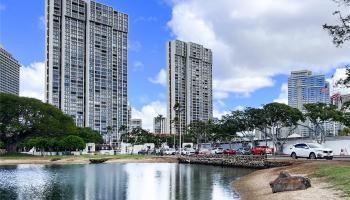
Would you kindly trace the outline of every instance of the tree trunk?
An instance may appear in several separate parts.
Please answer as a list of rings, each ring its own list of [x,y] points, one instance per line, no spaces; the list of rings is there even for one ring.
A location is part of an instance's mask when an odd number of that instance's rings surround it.
[[[7,144],[6,147],[6,151],[9,152],[17,152],[17,143],[9,143],[11,144]]]

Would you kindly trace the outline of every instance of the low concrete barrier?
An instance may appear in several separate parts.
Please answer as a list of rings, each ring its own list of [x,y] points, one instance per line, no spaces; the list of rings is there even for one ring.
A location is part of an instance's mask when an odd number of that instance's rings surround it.
[[[192,155],[190,156],[183,156],[179,157],[179,163],[200,164],[210,165],[223,166],[239,167],[246,168],[251,168],[262,169],[267,168],[285,166],[290,164],[286,162],[272,162],[267,160],[265,156],[245,155]]]

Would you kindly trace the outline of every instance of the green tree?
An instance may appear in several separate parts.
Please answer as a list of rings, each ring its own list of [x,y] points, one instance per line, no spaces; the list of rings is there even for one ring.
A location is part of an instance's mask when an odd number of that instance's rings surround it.
[[[85,143],[92,143],[101,144],[103,143],[103,139],[100,133],[88,127],[78,127],[75,132],[76,134],[74,135],[76,135],[83,139]]]
[[[333,43],[338,47],[342,45],[345,41],[350,40],[350,15],[345,15],[347,16],[342,15],[341,10],[336,10],[338,11],[334,11],[333,15],[337,15],[338,18],[340,23],[335,25],[328,25],[327,23],[323,25],[323,27],[330,35],[333,39]],[[343,7],[342,6],[346,7],[350,6],[350,0],[334,0],[338,5],[339,7]]]
[[[51,137],[62,136],[73,133],[76,127],[71,117],[62,113],[62,111],[51,105],[32,98],[20,97],[10,94],[0,93],[0,140],[4,141],[8,151],[16,151],[18,143],[19,144],[27,138],[38,136]]]
[[[65,137],[61,140],[61,146],[66,150],[73,151],[77,150],[81,150],[85,148],[85,143],[83,139],[78,136],[72,135]]]
[[[292,134],[294,129],[298,126],[299,122],[304,121],[304,117],[302,113],[297,109],[289,106],[285,104],[274,102],[275,103],[270,103],[263,106],[263,108],[249,108],[244,112],[247,112],[249,124],[251,130],[255,129],[261,131],[266,137],[271,139],[275,146],[277,147],[277,151],[281,151],[282,148],[285,143],[288,136]],[[283,129],[288,130],[287,132],[282,132]]]
[[[249,139],[252,142],[255,136],[253,133],[255,127],[251,120],[252,119],[250,115],[253,112],[249,112],[251,111],[251,108],[248,108],[243,111],[235,110],[237,111],[232,111],[231,114],[228,115],[223,118],[224,119],[226,124],[230,124],[235,133],[239,132],[241,137]]]
[[[206,125],[206,121],[196,120],[192,122],[187,126],[187,132],[186,136],[191,139],[191,142],[198,144],[205,141],[206,137],[206,129],[207,131]]]
[[[341,111],[337,110],[336,106],[328,104],[322,103],[311,103],[307,104],[303,104],[306,111],[305,116],[311,123],[311,126],[306,126],[312,133],[312,135],[313,139],[317,140],[318,143],[323,143],[325,142],[325,138],[327,134],[325,127],[326,124],[332,122],[340,122],[344,121],[343,114]]]
[[[328,25],[327,23],[323,25],[323,29],[325,29],[333,39],[333,43],[338,47],[342,46],[346,41],[350,40],[350,15],[343,15],[340,10],[333,11],[333,15],[336,15],[338,18],[339,24],[332,25]],[[345,78],[338,81],[337,84],[339,85],[343,85],[347,87],[350,87],[350,72],[349,65],[347,65],[346,76]],[[350,5],[350,0],[332,0],[338,4],[338,7],[349,7]]]
[[[349,127],[345,127],[345,128],[341,130],[338,134],[340,136],[350,136],[350,128]]]
[[[285,104],[275,102],[273,103],[267,104],[263,106],[263,111],[264,109],[266,119],[265,124],[266,122],[266,126],[270,131],[266,135],[271,138],[278,151],[282,151],[282,147],[286,142],[286,138],[291,135],[300,122],[304,121],[305,119],[302,113],[297,109],[289,106]],[[288,129],[287,134],[281,132],[283,128]]]
[[[4,149],[5,147],[5,143],[1,141],[0,142],[0,149]]]

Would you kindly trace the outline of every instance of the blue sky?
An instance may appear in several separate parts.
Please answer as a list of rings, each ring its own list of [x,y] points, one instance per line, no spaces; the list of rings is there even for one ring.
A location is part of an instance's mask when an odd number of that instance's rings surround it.
[[[144,118],[146,128],[151,128],[151,118],[158,113],[165,114],[166,99],[166,89],[164,85],[165,53],[165,44],[167,40],[178,39],[200,43],[213,49],[214,63],[214,112],[216,116],[223,114],[231,110],[248,106],[257,106],[277,100],[285,103],[287,76],[291,70],[304,69],[309,69],[317,73],[324,73],[329,77],[335,72],[336,68],[349,61],[350,46],[335,48],[326,32],[322,30],[321,25],[326,22],[334,22],[333,12],[334,4],[330,1],[321,3],[316,0],[301,2],[282,0],[278,3],[274,3],[270,0],[256,0],[249,2],[241,0],[190,0],[186,1],[180,0],[173,1],[169,0],[99,0],[98,2],[109,5],[129,15],[129,54],[128,59],[129,101],[134,109],[134,117]],[[43,22],[44,10],[44,0],[0,0],[0,42],[23,66],[21,78],[21,95],[41,98],[44,88],[43,84],[44,40],[45,27]],[[340,70],[338,76],[342,76]]]

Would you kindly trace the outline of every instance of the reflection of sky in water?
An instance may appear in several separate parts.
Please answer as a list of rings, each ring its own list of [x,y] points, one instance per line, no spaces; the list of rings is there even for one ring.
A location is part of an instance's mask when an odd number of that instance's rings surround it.
[[[42,199],[43,195],[47,188],[46,188],[49,184],[50,178],[50,174],[44,170],[42,165],[18,165],[17,167],[9,166],[4,169],[0,167],[0,188],[8,190],[12,190],[15,195],[19,199]]]
[[[199,165],[181,165],[173,163],[130,163],[126,164],[114,163],[109,164],[87,165],[32,165],[0,166],[0,199],[99,199],[138,200],[142,199],[153,200],[216,200],[237,199],[238,197],[231,188],[231,182],[238,177],[242,176],[252,171],[248,169],[241,169],[227,168]]]

